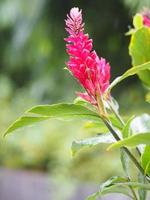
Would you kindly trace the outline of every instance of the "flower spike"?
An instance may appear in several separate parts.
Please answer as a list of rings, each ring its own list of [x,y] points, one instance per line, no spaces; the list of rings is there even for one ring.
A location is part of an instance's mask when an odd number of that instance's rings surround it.
[[[82,21],[82,11],[77,8],[72,8],[69,15],[67,15],[67,19],[65,20],[66,24],[66,30],[69,34],[68,38],[65,39],[66,43],[67,42],[66,46],[68,55],[69,55],[69,61],[67,62],[67,66],[68,68],[71,72],[74,77],[79,81],[83,88],[85,88],[86,92],[87,93],[77,93],[80,97],[84,99],[94,105],[98,105],[97,101],[97,97],[102,98],[102,97],[109,85],[110,75],[110,66],[108,62],[103,58],[99,58],[97,54],[93,49],[93,43],[92,39],[89,38],[89,35],[84,33],[84,24]]]

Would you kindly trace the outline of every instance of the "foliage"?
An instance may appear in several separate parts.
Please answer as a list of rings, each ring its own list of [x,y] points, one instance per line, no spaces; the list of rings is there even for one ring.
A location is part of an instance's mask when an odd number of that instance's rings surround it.
[[[84,147],[88,147],[88,149],[95,148],[103,143],[107,146],[109,150],[115,148],[121,148],[121,160],[123,168],[125,172],[125,177],[114,177],[100,185],[100,189],[94,194],[87,198],[90,200],[96,200],[98,197],[106,194],[115,192],[124,194],[135,200],[139,199],[144,200],[146,199],[146,194],[150,189],[149,183],[150,167],[150,158],[149,160],[150,146],[150,115],[144,114],[138,117],[137,116],[127,117],[125,120],[120,116],[118,104],[111,97],[112,89],[123,80],[134,75],[138,75],[142,82],[148,87],[150,86],[150,64],[149,47],[150,39],[149,35],[150,27],[145,26],[142,22],[142,15],[138,13],[133,20],[134,28],[127,33],[132,35],[129,47],[129,53],[131,56],[133,66],[120,76],[113,81],[99,98],[99,100],[95,94],[96,105],[91,104],[91,105],[80,99],[80,101],[77,100],[69,104],[65,103],[41,105],[35,106],[25,111],[23,115],[10,125],[4,133],[4,135],[39,122],[51,119],[53,120],[57,119],[66,121],[74,119],[81,121],[87,121],[87,123],[92,125],[92,128],[103,130],[102,133],[96,132],[97,134],[81,140],[75,140],[72,144],[72,154],[75,155],[80,150],[84,151]],[[25,46],[24,40],[28,39],[28,33],[26,33],[23,41],[18,42],[18,46],[15,47],[15,51],[8,57],[8,61],[4,60],[4,64],[8,63],[12,68],[20,65],[20,60],[24,54],[18,54],[18,60],[13,60],[13,54],[21,53],[18,51]],[[43,60],[45,55],[47,59],[51,51],[51,45],[47,38],[43,37],[45,41],[41,42],[47,44],[47,45],[47,49],[43,51]],[[137,168],[139,176],[135,177],[129,173],[131,173],[130,167],[128,164],[129,160],[133,162]],[[28,22],[32,19],[35,24],[38,20],[38,17],[35,13],[34,18],[32,15],[27,16],[26,12],[21,15],[25,15]],[[50,156],[55,157],[55,151],[59,150],[55,146],[54,151],[47,154],[47,158],[44,157],[43,163],[47,162]],[[41,14],[46,2],[45,0],[42,5],[37,1],[35,10],[41,9]],[[57,139],[59,147],[61,144],[60,135],[54,139],[54,144]],[[27,58],[25,65],[30,66],[32,63],[29,57],[29,61]],[[48,143],[42,152],[43,154],[48,152],[47,146],[49,146],[49,143]],[[42,46],[36,53],[35,58],[42,52]],[[138,158],[133,151],[130,147],[134,148],[138,152],[139,156]],[[3,26],[8,27],[7,20],[10,21],[9,16]],[[5,51],[6,55],[8,51],[12,52],[10,48]],[[39,26],[45,27],[45,24],[39,24]],[[31,53],[27,51],[26,58]],[[41,79],[41,81],[45,79],[45,74]],[[41,74],[40,71],[37,70],[37,74]],[[14,43],[12,41],[11,47],[13,47]],[[43,96],[39,94],[40,100]],[[37,38],[41,38],[40,34]],[[147,98],[147,102],[149,102],[149,98]],[[50,62],[53,63],[53,58]],[[4,96],[7,95],[4,91]],[[30,103],[35,105],[35,102]],[[68,146],[64,144],[65,148]],[[51,142],[50,145],[54,146]],[[17,40],[19,37],[17,34]],[[73,139],[72,135],[70,139]],[[18,151],[17,147],[15,151]],[[40,157],[40,151],[38,155]],[[136,125],[138,121],[138,126]],[[108,146],[111,142],[112,144]]]

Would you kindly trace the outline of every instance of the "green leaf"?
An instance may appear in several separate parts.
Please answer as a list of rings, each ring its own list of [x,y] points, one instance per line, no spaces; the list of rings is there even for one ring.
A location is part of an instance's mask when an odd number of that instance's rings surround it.
[[[92,134],[94,131],[95,134],[100,133],[108,133],[108,130],[104,123],[101,121],[97,123],[97,122],[88,121],[84,123],[84,128],[90,131],[92,131]]]
[[[135,15],[133,19],[133,24],[136,29],[139,29],[143,27],[143,19],[142,15],[138,13],[138,14]]]
[[[63,120],[70,119],[68,120],[75,119],[86,120],[93,121],[99,123],[101,119],[100,118],[97,113],[94,112],[84,107],[84,106],[72,104],[56,104],[52,105],[39,105],[32,108],[26,112],[23,116],[18,119],[13,123],[9,126],[9,128],[5,131],[5,135],[20,128],[30,125],[31,125],[36,122],[42,121],[48,119],[59,119]],[[34,116],[28,116],[29,114],[31,115],[32,114]]]
[[[141,157],[141,161],[143,169],[145,170],[145,174],[149,174],[150,176],[150,146],[146,146],[143,153]]]
[[[23,127],[29,126],[35,123],[43,121],[48,119],[50,117],[43,116],[45,117],[37,117],[27,116],[23,116],[19,118],[15,121],[15,122],[10,125],[6,131],[5,130],[4,136],[7,134],[16,130]]]
[[[129,118],[122,131],[122,134],[123,138],[126,138],[131,135],[131,132],[130,125],[135,116],[131,116],[133,117]]]
[[[146,102],[150,103],[150,93],[149,91],[146,95]]]
[[[113,177],[107,180],[107,181],[100,185],[100,187],[99,191],[88,197],[89,199],[86,200],[95,200],[99,197],[106,194],[113,193],[121,193],[125,195],[131,197],[129,198],[134,199],[129,192],[130,187],[137,189],[141,189],[150,191],[150,184],[146,183],[130,182],[125,178],[121,177]]]
[[[139,73],[139,72],[143,71],[147,69],[150,69],[150,61],[143,64],[139,65],[138,65],[134,67],[133,67],[128,70],[122,75],[116,78],[110,85],[107,90],[108,91],[110,91],[112,88],[125,79],[130,76],[132,76]],[[150,76],[148,76],[148,78],[149,80],[150,78],[149,78]]]
[[[100,187],[99,191],[88,197],[87,200],[96,200],[97,198],[110,193],[119,193],[123,194],[132,198],[132,197],[129,193],[128,186],[124,186],[123,184],[122,185],[118,185],[118,183],[122,183],[126,183],[127,181],[127,179],[125,178],[114,176],[116,177],[113,177],[109,179],[105,182],[100,185]]]
[[[120,130],[122,130],[123,126],[120,122],[116,117],[117,116],[111,115],[109,115],[109,118],[113,126],[119,129]]]
[[[85,107],[80,105],[70,104],[63,104],[59,103],[61,104],[45,105],[39,105],[34,107],[27,111],[27,113],[32,113],[40,115],[47,116],[54,118],[69,117],[74,117],[75,115],[75,118],[79,116],[79,117],[83,115],[89,115],[90,118],[98,120],[100,119],[97,113],[94,112],[90,110]]]
[[[150,184],[147,183],[145,184],[140,183],[136,182],[125,182],[123,183],[116,183],[116,185],[120,186],[124,185],[125,186],[132,186],[134,188],[139,188],[150,191]]]
[[[146,62],[150,61],[150,30],[149,28],[144,26],[144,27],[139,29],[133,34],[132,34],[130,43],[129,48],[129,54],[131,55],[132,59],[132,65],[135,66],[146,63]],[[150,87],[150,70],[146,69],[142,71],[139,71],[138,74],[139,78],[143,81],[143,83],[149,87]],[[139,17],[137,15],[136,19],[136,23],[138,21],[139,22],[135,24],[142,27],[142,24],[139,24],[140,19],[140,15]],[[137,16],[139,19],[137,21]]]
[[[110,134],[104,134],[106,135],[101,135],[94,137],[88,138],[78,141],[73,141],[71,148],[72,155],[75,156],[78,151],[86,147],[92,147],[94,146],[102,143],[107,144],[113,143],[115,141],[112,135]]]
[[[132,147],[134,147],[141,144],[150,145],[150,132],[146,133],[143,133],[135,135],[132,136],[125,139],[119,141],[109,146],[108,149],[109,150],[113,148],[119,148],[123,146]]]

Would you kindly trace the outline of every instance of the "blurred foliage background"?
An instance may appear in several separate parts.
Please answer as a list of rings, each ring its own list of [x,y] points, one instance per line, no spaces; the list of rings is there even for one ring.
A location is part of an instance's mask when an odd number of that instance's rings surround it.
[[[19,116],[27,109],[34,105],[46,103],[72,102],[75,97],[75,91],[81,90],[76,82],[64,68],[67,60],[67,56],[65,52],[65,46],[64,39],[66,35],[64,28],[64,20],[71,7],[77,7],[82,8],[84,19],[86,26],[86,30],[94,41],[94,47],[100,56],[107,58],[111,65],[112,79],[122,73],[131,66],[130,58],[128,52],[129,37],[125,37],[125,33],[131,25],[132,21],[132,16],[146,6],[150,7],[150,0],[104,0],[31,0],[1,0],[0,3],[0,130],[1,134],[0,143],[0,165],[3,167],[24,168],[29,169],[49,171],[52,176],[73,177],[78,180],[86,181],[99,182],[113,174],[123,173],[119,169],[120,164],[117,158],[117,152],[105,152],[105,146],[98,146],[91,151],[87,149],[83,151],[72,160],[70,152],[70,148],[72,140],[95,135],[95,131],[89,130],[79,121],[69,122],[47,121],[9,136],[2,138],[2,133],[9,123]],[[130,109],[130,114],[136,112],[147,111],[148,106],[144,101],[145,92],[139,80],[135,76],[124,82],[113,91],[114,97],[119,101],[121,108],[121,112],[126,115]],[[101,173],[105,169],[105,173]]]

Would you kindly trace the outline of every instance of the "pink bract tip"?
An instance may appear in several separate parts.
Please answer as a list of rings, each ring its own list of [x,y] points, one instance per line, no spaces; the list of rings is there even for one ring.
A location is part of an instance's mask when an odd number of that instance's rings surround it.
[[[67,15],[67,20],[65,20],[66,24],[66,29],[69,34],[74,35],[75,35],[83,31],[83,28],[84,24],[82,22],[82,10],[79,10],[79,8],[75,7],[70,10],[70,15]]]

